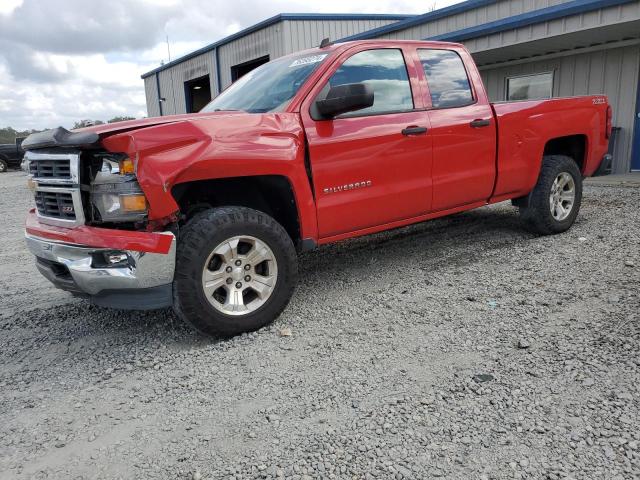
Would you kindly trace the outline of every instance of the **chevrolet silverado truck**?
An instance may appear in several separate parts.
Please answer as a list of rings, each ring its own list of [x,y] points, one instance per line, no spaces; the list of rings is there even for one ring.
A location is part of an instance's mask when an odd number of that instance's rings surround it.
[[[60,128],[29,136],[24,143],[35,204],[26,221],[26,241],[42,274],[57,286],[101,306],[124,309],[152,309],[173,307],[178,316],[206,335],[228,336],[260,328],[275,319],[287,305],[296,285],[298,253],[324,244],[391,229],[511,199],[527,228],[542,235],[562,233],[571,227],[580,209],[583,178],[595,172],[605,155],[611,130],[611,109],[604,95],[491,103],[469,52],[456,43],[405,41],[358,41],[326,45],[277,59],[250,72],[221,93],[199,113],[137,120],[70,131]]]

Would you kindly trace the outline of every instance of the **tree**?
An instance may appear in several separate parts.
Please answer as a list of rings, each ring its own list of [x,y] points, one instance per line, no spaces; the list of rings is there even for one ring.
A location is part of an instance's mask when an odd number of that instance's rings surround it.
[[[42,130],[30,130],[18,131],[11,127],[6,127],[4,128],[0,128],[0,144],[11,144],[15,143],[15,139],[25,137],[33,133],[36,133]]]
[[[74,123],[73,129],[83,128],[92,126],[96,125],[100,125],[104,124],[104,122],[100,120],[96,120],[84,119]]]
[[[135,120],[135,117],[125,116],[117,116],[107,121],[107,123],[114,123],[118,122],[131,120]]]

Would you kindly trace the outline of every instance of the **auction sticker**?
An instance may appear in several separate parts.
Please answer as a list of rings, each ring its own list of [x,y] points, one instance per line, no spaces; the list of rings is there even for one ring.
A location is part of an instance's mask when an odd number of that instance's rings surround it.
[[[314,55],[297,59],[290,64],[289,67],[293,67],[317,63],[322,61],[329,54],[322,54],[318,55]]]

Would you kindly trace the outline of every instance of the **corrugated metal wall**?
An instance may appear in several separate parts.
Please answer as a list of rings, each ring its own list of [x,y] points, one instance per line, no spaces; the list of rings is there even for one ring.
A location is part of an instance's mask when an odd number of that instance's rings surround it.
[[[156,78],[155,74],[145,78],[144,81],[146,99],[147,109],[147,113],[149,117],[159,116],[160,114],[158,100],[158,94],[157,89]]]
[[[284,44],[286,53],[291,53],[316,46],[325,38],[329,38],[335,40],[397,22],[393,20],[347,20],[333,21],[325,20],[323,21],[287,21],[283,22],[284,32]]]
[[[598,27],[617,24],[623,22],[629,22],[640,18],[640,2],[632,2],[574,15],[536,24],[476,38],[465,41],[465,45],[471,52],[475,52],[509,46],[519,43],[529,42]],[[562,39],[558,38],[558,47],[562,47]]]
[[[181,110],[176,110],[176,97],[174,81],[174,69],[168,69],[163,71],[158,72],[160,95],[164,100],[162,103],[163,115],[169,115],[177,113],[183,113],[186,109],[186,105],[181,105]]]
[[[268,55],[272,59],[300,50],[317,46],[324,37],[339,38],[393,23],[394,20],[381,20],[349,20],[329,21],[325,20],[293,21],[289,20],[272,25],[242,37],[219,47],[221,82],[223,89],[231,83],[231,67],[249,61]],[[159,72],[160,91],[163,98],[163,115],[185,113],[186,105],[184,83],[189,80],[209,74],[210,78],[212,97],[218,94],[215,61],[215,49]],[[145,89],[149,116],[159,115],[157,100],[158,96],[155,85],[155,75],[145,78]]]
[[[411,40],[422,39],[490,22],[496,20],[555,5],[565,3],[571,0],[503,0],[485,6],[432,21],[384,35],[378,38],[395,39],[407,39]]]
[[[163,115],[182,113],[186,113],[186,104],[184,82],[207,75],[209,75],[210,86],[212,95],[217,95],[217,88],[215,76],[215,56],[214,52],[208,52],[185,61],[171,68],[158,72],[161,96],[166,99],[163,103]],[[157,92],[155,98],[156,107],[155,113],[159,115],[159,110],[157,106]],[[148,79],[152,78],[155,84],[155,74],[145,80],[145,86]],[[147,99],[148,109],[151,102]],[[151,109],[148,114],[151,116]]]
[[[231,83],[231,67],[242,63],[268,55],[273,59],[281,56],[285,54],[283,35],[283,22],[279,22],[233,41],[220,47],[219,54],[221,80],[223,89]]]
[[[510,76],[554,71],[553,96],[567,96],[597,94],[607,94],[614,111],[613,124],[622,128],[617,140],[614,155],[614,172],[619,173],[629,172],[633,130],[635,118],[636,96],[639,81],[640,63],[640,45],[632,45],[627,47],[607,49],[502,67],[482,69],[481,73],[491,101],[505,101],[506,78]]]
[[[286,20],[243,37],[221,47],[219,54],[221,78],[223,89],[231,83],[231,67],[249,61],[268,55],[271,60],[290,53],[316,46],[326,37],[336,39],[382,26],[395,22],[391,20],[295,20]]]

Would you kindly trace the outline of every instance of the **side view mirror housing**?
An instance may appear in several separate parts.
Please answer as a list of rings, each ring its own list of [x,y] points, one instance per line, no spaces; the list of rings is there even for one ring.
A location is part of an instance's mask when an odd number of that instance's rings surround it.
[[[374,92],[372,87],[363,83],[355,83],[351,84],[347,84],[331,87],[325,99],[315,101],[316,108],[322,119],[330,119],[346,113],[361,110],[373,106],[374,102]]]

